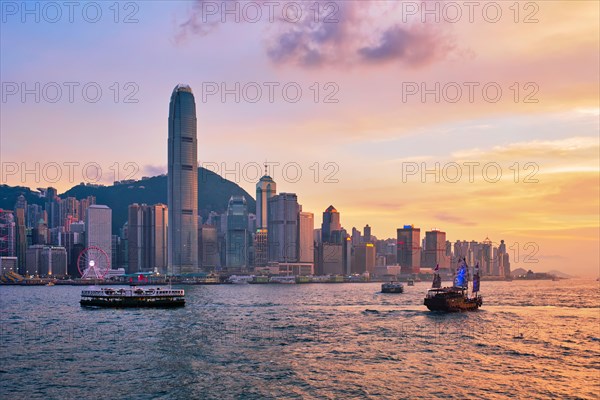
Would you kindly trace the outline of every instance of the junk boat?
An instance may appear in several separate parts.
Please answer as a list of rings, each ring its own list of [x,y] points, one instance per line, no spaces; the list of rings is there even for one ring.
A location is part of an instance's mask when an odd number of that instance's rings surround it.
[[[381,291],[383,293],[403,293],[403,286],[400,282],[396,282],[392,281],[391,282],[387,282],[382,284]]]
[[[434,276],[432,286],[428,291],[426,298],[424,300],[424,304],[430,311],[456,312],[477,310],[482,304],[482,297],[478,294],[480,287],[479,264],[476,265],[473,277],[473,288],[471,296],[468,292],[468,267],[464,258],[458,267],[453,286],[441,288],[441,278],[439,274],[439,264],[434,270]]]
[[[140,288],[132,285],[130,288],[124,289],[104,288],[83,290],[81,294],[80,306],[93,307],[109,307],[116,308],[139,307],[150,307],[161,308],[182,307],[185,305],[184,290],[167,288]]]

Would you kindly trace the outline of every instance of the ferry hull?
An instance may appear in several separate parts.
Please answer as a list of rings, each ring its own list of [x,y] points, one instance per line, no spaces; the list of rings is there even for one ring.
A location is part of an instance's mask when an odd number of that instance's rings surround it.
[[[401,287],[398,288],[396,287],[392,288],[382,288],[381,292],[384,293],[403,293],[403,288]]]
[[[94,307],[117,308],[173,308],[185,306],[185,299],[138,299],[130,297],[129,298],[123,297],[125,298],[97,299],[84,299],[80,300],[80,305],[83,307]]]

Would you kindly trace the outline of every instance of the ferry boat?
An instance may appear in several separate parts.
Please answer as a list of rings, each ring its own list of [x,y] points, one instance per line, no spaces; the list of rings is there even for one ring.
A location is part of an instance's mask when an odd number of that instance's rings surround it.
[[[118,289],[110,288],[88,289],[82,291],[81,296],[80,305],[90,307],[109,307],[116,308],[139,307],[149,307],[162,308],[181,307],[185,305],[184,290],[158,287],[154,288],[143,288],[132,286],[126,289],[124,288]]]
[[[267,284],[270,282],[270,278],[268,276],[262,275],[259,275],[255,276],[250,280],[247,282],[250,284]]]
[[[381,292],[384,293],[403,293],[404,288],[402,284],[399,282],[390,281],[392,282],[387,282],[382,284],[381,288]]]
[[[227,280],[226,282],[232,284],[246,284],[253,279],[254,279],[254,276],[248,275],[245,276],[231,275]]]
[[[424,300],[424,304],[431,311],[455,312],[464,311],[473,311],[482,306],[482,297],[478,294],[480,287],[479,264],[475,268],[475,272],[473,276],[473,288],[471,296],[468,292],[468,267],[464,259],[459,266],[454,282],[454,286],[441,288],[441,279],[439,275],[439,265],[435,267],[432,288],[428,290],[427,296]]]
[[[296,277],[294,276],[275,276],[270,278],[270,282],[272,283],[283,284],[296,284]]]

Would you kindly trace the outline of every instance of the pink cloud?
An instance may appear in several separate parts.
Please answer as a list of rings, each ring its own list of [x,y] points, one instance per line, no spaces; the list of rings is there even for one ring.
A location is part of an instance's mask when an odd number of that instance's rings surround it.
[[[276,12],[271,22],[264,14],[260,22],[268,25],[264,39],[265,54],[271,62],[277,65],[294,65],[304,67],[317,67],[331,65],[345,65],[378,64],[394,62],[413,67],[419,67],[445,58],[448,53],[455,49],[448,25],[423,23],[416,21],[397,22],[401,18],[393,18],[397,12],[397,6],[394,2],[388,3],[349,1],[318,1],[314,2],[293,2],[295,6],[301,7],[301,18],[296,22],[282,17],[281,12]],[[223,3],[204,0],[197,0],[183,23],[179,24],[175,42],[181,43],[195,35],[204,36],[212,33],[225,23],[236,23],[236,17],[211,9],[215,5],[232,9],[237,1],[231,0]],[[239,23],[251,24],[243,18],[245,14],[240,11]],[[259,1],[255,4],[265,5],[265,1]],[[212,10],[211,15],[207,13],[208,8]]]

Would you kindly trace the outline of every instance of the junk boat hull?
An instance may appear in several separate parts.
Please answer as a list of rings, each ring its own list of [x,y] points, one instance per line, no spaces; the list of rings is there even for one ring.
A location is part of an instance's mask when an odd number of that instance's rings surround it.
[[[482,304],[482,297],[478,296],[471,298],[467,297],[466,293],[460,290],[456,290],[452,288],[444,288],[442,289],[433,289],[429,290],[428,294],[424,301],[424,305],[431,311],[453,312],[472,311],[477,310]]]
[[[101,289],[92,289],[82,291],[80,303],[82,307],[133,308],[173,308],[185,306],[184,290],[166,289],[157,288],[147,289],[136,288],[128,289],[121,289],[103,288]]]

